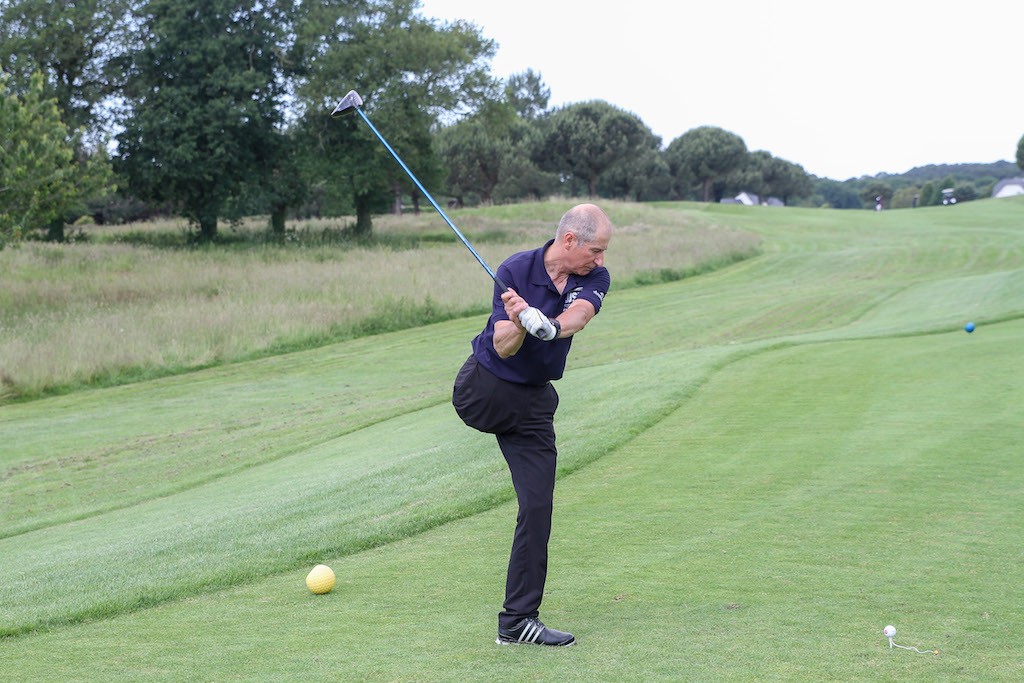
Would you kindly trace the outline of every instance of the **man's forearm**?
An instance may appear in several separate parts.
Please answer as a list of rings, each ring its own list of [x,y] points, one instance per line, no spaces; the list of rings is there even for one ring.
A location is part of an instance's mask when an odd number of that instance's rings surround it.
[[[583,329],[596,314],[593,304],[585,300],[577,300],[564,311],[557,319],[561,327],[560,338],[568,337]]]
[[[500,358],[507,358],[514,355],[518,352],[522,345],[526,335],[526,330],[509,320],[500,320],[495,323],[493,339],[493,345]]]

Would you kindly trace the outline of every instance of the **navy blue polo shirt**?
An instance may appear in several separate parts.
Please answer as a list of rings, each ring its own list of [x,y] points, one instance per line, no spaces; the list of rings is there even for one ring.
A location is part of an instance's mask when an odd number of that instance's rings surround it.
[[[517,253],[505,260],[498,268],[496,275],[530,304],[550,318],[556,317],[566,310],[576,299],[581,298],[593,304],[595,312],[599,312],[604,298],[610,287],[610,275],[606,268],[598,267],[585,276],[570,274],[563,292],[558,291],[544,267],[544,253],[554,240],[550,240],[541,248]],[[545,342],[527,334],[520,351],[503,360],[494,349],[493,340],[495,321],[508,320],[499,288],[495,285],[492,303],[492,313],[484,329],[472,342],[473,352],[477,362],[498,377],[519,384],[542,385],[562,377],[572,340],[572,336]]]

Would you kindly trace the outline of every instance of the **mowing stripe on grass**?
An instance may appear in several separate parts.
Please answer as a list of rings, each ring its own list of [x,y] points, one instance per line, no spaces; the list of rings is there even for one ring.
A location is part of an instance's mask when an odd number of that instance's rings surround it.
[[[184,491],[77,521],[24,533],[0,541],[0,605],[0,633],[11,635],[51,626],[104,617],[219,588],[302,565],[324,555],[342,555],[389,542],[490,507],[512,496],[502,461],[480,455],[492,451],[492,439],[465,428],[447,403],[395,418]],[[564,412],[559,424],[560,436],[570,440],[562,452],[559,469],[564,473],[591,461],[645,429],[677,404],[702,378],[706,361],[722,352],[697,354],[679,363],[677,383],[657,383],[657,367],[623,363],[610,372],[600,368],[581,372],[569,386],[575,408]],[[49,580],[56,572],[71,577],[75,590]],[[638,379],[648,385],[640,404],[631,388]]]

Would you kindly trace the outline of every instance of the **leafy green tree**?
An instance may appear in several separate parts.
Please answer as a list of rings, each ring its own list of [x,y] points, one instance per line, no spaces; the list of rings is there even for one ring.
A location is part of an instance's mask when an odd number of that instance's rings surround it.
[[[592,101],[564,106],[547,116],[544,138],[536,161],[541,169],[569,176],[583,183],[590,197],[597,196],[597,184],[602,175],[626,161],[649,141],[651,132],[638,117],[602,101]]]
[[[547,111],[551,91],[542,81],[539,73],[528,70],[524,73],[511,76],[505,86],[505,100],[498,106],[486,104],[479,110],[492,129],[500,129],[502,137],[507,139],[509,148],[505,156],[501,178],[494,191],[496,200],[503,201],[526,199],[538,200],[558,192],[560,181],[558,174],[540,169],[534,160],[544,143],[541,118]]]
[[[813,189],[810,177],[801,165],[780,158],[773,158],[770,168],[770,173],[767,179],[769,194],[782,200],[785,204],[789,204],[792,199],[810,196]]]
[[[497,201],[507,201],[527,199],[537,201],[557,193],[560,187],[560,180],[557,174],[543,171],[533,162],[529,154],[513,151],[507,163],[507,172],[495,190],[495,197]]]
[[[402,158],[406,164],[416,169],[415,174],[426,189],[442,187],[445,173],[444,165],[435,148],[435,137],[432,131],[434,119],[430,112],[420,108],[412,100],[401,100],[393,104],[392,113],[406,123],[403,137],[409,149]],[[406,193],[411,197],[414,213],[420,213],[423,197],[418,187],[397,164],[386,165],[392,196],[392,214],[401,215],[403,208],[403,197]]]
[[[270,206],[270,225],[272,233],[279,237],[284,236],[288,208],[300,205],[309,194],[310,189],[302,176],[292,137],[282,135],[277,138],[279,143],[277,152],[269,169],[263,194]]]
[[[297,93],[305,110],[301,123],[308,148],[318,157],[305,164],[308,172],[326,180],[331,192],[346,194],[356,214],[356,233],[368,236],[372,230],[372,213],[395,203],[396,195],[404,190],[415,197],[415,187],[357,115],[330,121],[327,115],[349,88],[358,91],[364,100],[363,110],[426,188],[441,184],[445,171],[432,145],[432,130],[440,119],[473,112],[482,101],[500,99],[495,81],[488,75],[487,62],[494,53],[494,42],[481,37],[476,27],[463,21],[442,25],[418,15],[418,0],[397,0],[386,4],[347,0],[323,0],[301,5],[303,14],[297,28],[298,45],[304,61],[311,65]]]
[[[710,201],[712,186],[714,182],[741,168],[745,163],[747,155],[747,148],[742,138],[721,128],[710,126],[703,126],[688,131],[671,142],[666,150],[666,156],[671,172],[679,182],[688,177],[694,177],[701,184],[703,201]]]
[[[522,90],[505,87],[505,100],[486,103],[472,116],[442,129],[436,136],[437,149],[448,170],[447,188],[455,197],[458,205],[464,205],[468,196],[488,206],[498,198],[502,200],[534,196],[545,188],[552,190],[557,187],[550,174],[544,174],[532,161],[533,151],[538,145],[537,127],[530,118],[547,105],[527,106],[523,102],[540,102],[522,95]],[[539,80],[529,79],[534,90],[539,85]]]
[[[132,0],[77,0],[73,2],[54,2],[50,0],[5,0],[0,3],[0,67],[13,77],[11,87],[27,88],[33,72],[38,71],[44,75],[44,96],[55,98],[65,124],[73,132],[83,128],[90,132],[102,113],[96,105],[117,92],[123,84],[122,72],[116,63],[127,48],[127,31],[136,2]]]
[[[969,183],[957,183],[954,188],[954,195],[958,202],[972,201],[978,199],[979,193],[975,186]]]
[[[938,188],[931,182],[926,182],[921,189],[919,204],[921,206],[933,206],[939,204],[941,201],[941,196]]]
[[[1018,143],[1016,155],[1016,160],[1017,164],[1020,169],[1024,170],[1024,136],[1022,136]]]
[[[537,119],[547,110],[550,97],[550,88],[543,83],[540,74],[530,69],[524,72],[510,76],[504,88],[505,100],[521,118],[530,121]]]
[[[746,155],[743,164],[713,182],[711,192],[712,198],[719,199],[728,196],[734,196],[740,192],[752,192],[766,199],[771,193],[770,182],[776,160],[769,152],[762,150],[757,150]]]
[[[863,203],[855,190],[847,184],[827,178],[820,178],[814,181],[815,192],[821,195],[828,206],[837,209],[858,209],[863,208]]]
[[[294,130],[280,132],[268,138],[268,144],[260,152],[260,158],[252,175],[244,182],[238,195],[231,198],[222,216],[228,220],[238,220],[245,216],[269,214],[271,235],[279,240],[283,238],[286,231],[286,219],[289,208],[299,208],[313,191],[301,171],[301,162],[298,137]]]
[[[661,150],[661,138],[647,129],[647,139],[631,154],[602,174],[598,184],[598,195],[608,197],[616,197],[633,201],[650,201],[670,198],[673,180]]]
[[[504,201],[528,199],[537,201],[557,193],[561,186],[561,180],[557,173],[542,170],[534,161],[544,142],[544,134],[538,122],[516,117],[508,128],[508,137],[511,148],[506,158],[501,181],[495,189],[495,197],[497,201]]]
[[[914,186],[907,186],[895,190],[889,207],[895,209],[904,208],[910,208],[920,203],[921,188]],[[918,198],[915,205],[915,198]]]
[[[439,152],[448,168],[447,186],[460,205],[464,204],[466,195],[477,194],[483,204],[489,205],[493,203],[495,189],[501,181],[512,147],[507,135],[496,135],[489,131],[485,123],[478,119],[467,119],[440,131],[437,138]]]
[[[300,123],[299,136],[302,152],[301,166],[303,174],[317,197],[322,197],[317,209],[331,215],[356,214],[355,233],[368,237],[372,232],[372,214],[386,212],[389,206],[390,194],[386,164],[394,162],[357,116],[330,119],[322,112],[308,112]]]
[[[770,199],[777,199],[788,205],[798,198],[807,197],[812,194],[813,186],[809,177],[798,165],[773,157],[768,152],[758,151],[764,156],[759,160],[757,152],[748,154],[748,160],[740,167],[712,183],[711,198],[717,200],[729,196],[733,196],[743,191],[754,192],[763,203]]]
[[[238,0],[148,0],[144,23],[138,27],[146,38],[131,56],[131,78],[127,92],[132,112],[123,122],[124,130],[118,137],[121,167],[132,188],[141,198],[176,202],[182,214],[198,227],[202,241],[216,237],[218,220],[228,200],[241,192],[243,185],[268,168],[263,153],[274,146],[281,115],[277,105],[283,96],[281,74],[282,39],[278,32],[289,23],[283,13],[289,4]]]
[[[0,75],[0,244],[19,239],[29,230],[48,229],[50,239],[62,239],[63,225],[69,213],[82,204],[87,197],[101,193],[110,180],[109,165],[101,155],[76,160],[77,137],[70,134],[66,126],[61,120],[56,101],[44,95],[44,79],[38,72],[32,76],[28,87],[21,96],[10,93],[8,75]]]

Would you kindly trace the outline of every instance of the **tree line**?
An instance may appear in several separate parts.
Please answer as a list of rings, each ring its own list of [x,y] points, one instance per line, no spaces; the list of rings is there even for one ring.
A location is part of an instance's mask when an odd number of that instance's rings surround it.
[[[287,216],[355,215],[355,233],[370,234],[373,214],[420,207],[419,192],[357,117],[331,120],[327,113],[350,88],[362,94],[366,112],[422,182],[456,205],[496,203],[561,194],[634,200],[683,199],[714,201],[742,190],[782,199],[847,205],[847,196],[832,203],[800,165],[747,147],[740,136],[710,125],[690,130],[665,145],[637,116],[601,99],[550,109],[550,90],[532,69],[499,81],[488,70],[496,46],[471,22],[439,22],[420,15],[418,0],[315,0],[79,0],[70,4],[41,0],[0,0],[0,243],[36,232],[61,241],[66,226],[81,215],[112,224],[163,211],[187,217],[201,240],[215,239],[220,222],[248,215],[269,215],[271,230],[283,234]]]

